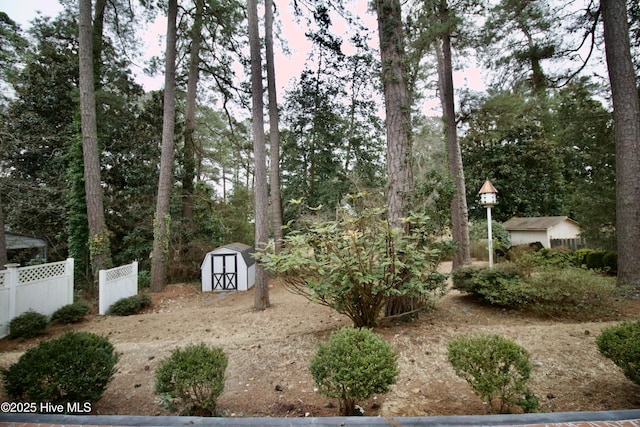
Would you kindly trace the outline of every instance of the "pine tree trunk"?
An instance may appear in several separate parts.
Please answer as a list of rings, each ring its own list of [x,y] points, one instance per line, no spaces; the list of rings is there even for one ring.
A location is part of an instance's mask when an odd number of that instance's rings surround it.
[[[399,0],[377,0],[376,4],[382,68],[382,79],[384,91],[386,116],[387,144],[387,205],[390,224],[395,227],[401,227],[400,219],[406,216],[408,212],[407,200],[413,192],[413,183],[411,155],[411,106],[409,93],[407,85],[407,78],[401,6]]]
[[[109,235],[105,222],[100,172],[100,167],[97,132],[95,93],[94,82],[91,7],[91,0],[79,0],[79,77],[81,120],[85,185],[89,233],[89,243],[93,278],[97,279],[98,271],[111,267],[111,256]]]
[[[385,101],[387,141],[387,199],[388,219],[391,227],[404,227],[400,220],[409,213],[408,200],[413,191],[413,181],[411,155],[411,105],[407,82],[407,74],[400,0],[377,0],[376,4],[382,68],[382,79]],[[412,312],[418,308],[421,302],[417,299],[406,297],[396,297],[389,300],[384,313],[389,316]]]
[[[455,193],[451,203],[452,227],[452,238],[457,244],[457,251],[453,259],[452,268],[455,269],[463,265],[471,264],[468,224],[468,214],[464,173],[461,152],[457,132],[455,113],[454,91],[452,73],[451,41],[450,34],[446,33],[441,36],[441,50],[437,49],[437,60],[440,90],[440,95],[446,129],[449,172],[455,187]],[[449,22],[447,1],[443,0],[440,4],[440,16],[441,22]]]
[[[201,32],[203,16],[204,0],[196,0],[196,10],[192,29],[190,59],[187,89],[185,122],[183,160],[182,199],[182,215],[185,225],[189,227],[193,218],[193,202],[194,184],[196,164],[195,155],[195,144],[193,136],[195,131],[195,118],[197,87],[199,78],[199,70],[200,60],[199,56],[201,40]]]
[[[265,135],[263,114],[264,110],[263,99],[262,68],[257,9],[257,0],[247,0],[247,7],[249,38],[251,61],[251,79],[254,159],[255,228],[255,246],[258,250],[264,248],[268,241],[268,204]],[[268,274],[260,262],[256,263],[254,306],[255,310],[263,310],[269,307]]]
[[[169,209],[173,174],[172,168],[174,153],[175,103],[175,76],[176,40],[177,0],[169,0],[165,61],[165,78],[163,124],[159,180],[154,223],[154,239],[151,272],[151,290],[156,293],[163,289],[166,279],[167,257],[169,249],[170,231],[170,213]]]
[[[616,147],[616,232],[617,238],[618,272],[617,280],[619,285],[633,287],[640,298],[640,213],[640,109],[633,65],[630,49],[629,31],[627,20],[626,2],[622,0],[607,0],[601,2],[604,26],[605,47],[613,100]]]
[[[267,75],[270,140],[270,182],[271,216],[275,245],[275,252],[279,253],[282,247],[283,234],[282,229],[283,221],[280,182],[280,152],[279,115],[278,111],[277,100],[273,44],[273,10],[275,6],[273,0],[265,0],[265,34],[266,56],[266,65]]]

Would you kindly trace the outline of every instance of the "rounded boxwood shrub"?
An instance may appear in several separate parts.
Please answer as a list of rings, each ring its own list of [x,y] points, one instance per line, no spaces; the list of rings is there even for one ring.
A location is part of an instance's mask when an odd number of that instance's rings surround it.
[[[107,311],[107,314],[119,316],[127,316],[139,313],[143,309],[151,305],[151,297],[147,294],[140,294],[120,299],[111,305]]]
[[[457,375],[466,380],[480,398],[487,403],[492,411],[505,412],[514,404],[519,406],[526,412],[532,412],[538,409],[538,398],[526,387],[531,371],[528,351],[514,342],[497,335],[491,336],[463,336],[452,341],[448,345],[448,359]]]
[[[606,328],[596,338],[596,343],[601,354],[610,359],[619,367],[620,367],[627,378],[640,386],[640,321],[634,322],[628,321],[624,323]]]
[[[9,337],[14,339],[19,338],[30,338],[35,337],[44,333],[49,322],[47,317],[43,314],[33,311],[28,311],[13,318],[9,324]]]
[[[396,382],[396,378],[399,372],[397,365],[397,356],[385,340],[368,329],[343,328],[332,334],[327,342],[319,344],[318,350],[311,362],[310,370],[320,393],[331,398],[339,398],[342,415],[354,415],[356,400],[369,398],[377,393],[384,393],[388,391],[390,386]]]
[[[118,360],[118,355],[107,338],[86,332],[68,332],[55,339],[42,342],[37,346],[26,351],[17,362],[2,372],[6,393],[11,400],[22,401],[60,403],[71,402],[95,402],[100,399],[116,371],[115,366]]]
[[[177,404],[181,412],[189,414],[213,415],[216,408],[216,400],[223,390],[225,382],[225,372],[228,362],[228,358],[221,348],[217,347],[210,348],[203,343],[190,345],[183,349],[175,349],[168,358],[162,360],[155,372],[155,393],[159,395],[166,406],[171,407]]]
[[[79,322],[81,320],[89,313],[90,309],[89,305],[83,301],[79,301],[74,303],[65,305],[66,306],[61,307],[52,314],[51,321],[54,322],[58,322],[66,324],[75,323]]]

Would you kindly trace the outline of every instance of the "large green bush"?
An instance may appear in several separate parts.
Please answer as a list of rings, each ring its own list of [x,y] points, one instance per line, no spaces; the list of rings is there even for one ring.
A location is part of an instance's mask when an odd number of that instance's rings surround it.
[[[177,405],[182,413],[192,414],[213,415],[216,408],[216,400],[223,390],[225,382],[225,371],[227,367],[228,360],[226,355],[220,347],[209,348],[202,343],[190,345],[183,349],[175,349],[170,356],[162,361],[155,371],[155,393],[161,397],[167,406]]]
[[[100,399],[116,371],[115,366],[118,360],[118,356],[108,338],[85,332],[67,332],[56,339],[42,342],[37,346],[26,351],[17,362],[2,372],[6,392],[9,399],[21,401],[63,403],[68,402],[95,402]]]
[[[437,270],[441,257],[446,256],[450,246],[434,241],[428,218],[413,215],[405,220],[411,231],[405,232],[399,228],[391,228],[382,209],[365,209],[361,214],[344,213],[339,220],[316,223],[304,232],[290,232],[285,239],[284,248],[278,255],[269,249],[259,254],[259,258],[268,270],[280,274],[290,290],[343,313],[351,319],[356,327],[371,327],[377,325],[383,309],[394,297],[402,296],[421,301],[424,306],[446,292],[446,276]]]
[[[502,224],[494,220],[492,223],[492,239],[494,248],[508,249],[511,245],[509,232],[504,227]],[[487,220],[485,219],[474,221],[469,228],[469,238],[473,241],[487,241],[488,233]]]
[[[621,368],[628,379],[639,385],[640,385],[640,321],[636,322],[629,321],[624,323],[606,328],[596,338],[596,343],[601,354],[606,357],[612,360],[617,366]]]
[[[54,322],[58,322],[66,324],[75,323],[79,322],[81,320],[89,313],[90,309],[89,305],[83,301],[79,301],[74,303],[63,306],[58,309],[52,314],[51,321]]]
[[[514,405],[518,405],[526,412],[532,412],[538,409],[538,398],[526,387],[531,371],[531,366],[528,352],[523,348],[514,342],[497,335],[491,336],[464,336],[451,341],[448,345],[448,359],[457,375],[466,380],[480,398],[487,403],[492,411],[502,413],[511,409]]]
[[[130,297],[122,298],[111,305],[107,311],[107,314],[119,316],[127,316],[139,313],[143,309],[147,307],[151,304],[151,297],[147,294],[138,294]]]
[[[13,318],[9,323],[9,337],[14,339],[21,338],[30,338],[35,337],[44,333],[49,322],[47,317],[43,314],[33,311],[28,311]]]
[[[328,341],[320,344],[317,352],[311,361],[310,370],[320,392],[327,397],[339,399],[342,415],[354,415],[356,400],[365,400],[377,393],[385,393],[395,381],[399,372],[397,366],[397,356],[384,339],[367,329],[343,328],[332,334]]]
[[[551,266],[534,268],[513,263],[505,263],[496,266],[492,269],[473,267],[460,268],[453,273],[453,288],[477,296],[484,301],[501,307],[523,309],[546,315],[584,319],[606,317],[615,311],[619,291],[613,278],[603,276],[584,269],[566,266],[558,267]]]

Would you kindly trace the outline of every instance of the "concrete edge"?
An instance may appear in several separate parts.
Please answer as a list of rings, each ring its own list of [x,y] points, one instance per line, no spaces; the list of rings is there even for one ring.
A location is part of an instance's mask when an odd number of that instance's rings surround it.
[[[617,410],[619,411],[542,413],[526,414],[485,415],[451,416],[413,417],[318,417],[296,418],[227,418],[205,417],[179,417],[167,416],[153,417],[145,416],[97,415],[9,414],[0,414],[0,423],[19,424],[41,424],[73,426],[119,426],[144,427],[155,426],[159,427],[176,426],[241,426],[252,427],[313,426],[381,426],[404,427],[441,426],[445,427],[464,426],[518,426],[542,424],[563,424],[577,422],[605,422],[636,421],[640,426],[640,410]]]

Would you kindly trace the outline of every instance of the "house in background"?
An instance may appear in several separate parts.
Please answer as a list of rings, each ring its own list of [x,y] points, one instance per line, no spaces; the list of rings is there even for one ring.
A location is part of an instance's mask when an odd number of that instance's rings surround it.
[[[571,239],[578,238],[581,230],[579,224],[575,221],[566,216],[552,216],[550,217],[515,217],[510,219],[502,224],[510,234],[512,246],[522,244],[539,242],[546,248],[551,248],[551,239]]]

